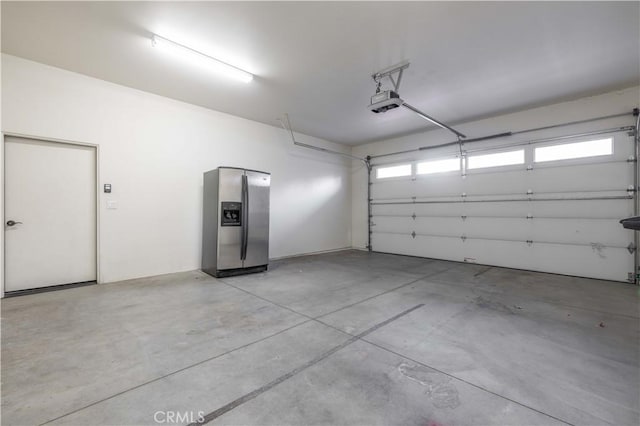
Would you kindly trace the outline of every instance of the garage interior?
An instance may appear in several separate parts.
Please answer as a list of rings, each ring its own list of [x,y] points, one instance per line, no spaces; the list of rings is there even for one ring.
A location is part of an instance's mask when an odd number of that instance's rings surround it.
[[[639,235],[634,220],[639,213],[640,2],[1,2],[2,191],[1,412],[2,425],[146,425],[169,424],[290,425],[636,425],[640,423]]]

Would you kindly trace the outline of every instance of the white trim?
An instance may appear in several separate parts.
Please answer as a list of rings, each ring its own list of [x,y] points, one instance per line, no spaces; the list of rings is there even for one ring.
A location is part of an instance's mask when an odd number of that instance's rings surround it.
[[[89,143],[75,141],[62,139],[57,138],[45,137],[34,135],[25,134],[10,132],[3,132],[3,137],[8,137],[6,136],[12,137],[28,139],[38,140],[46,142],[59,143],[91,147],[98,147],[98,145]]]

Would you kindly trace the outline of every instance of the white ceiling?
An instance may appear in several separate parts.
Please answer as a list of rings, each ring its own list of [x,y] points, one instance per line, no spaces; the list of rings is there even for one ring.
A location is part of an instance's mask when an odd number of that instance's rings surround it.
[[[131,87],[277,126],[276,118],[288,111],[296,131],[351,145],[423,130],[431,125],[405,109],[375,115],[366,109],[375,87],[370,77],[371,73],[406,59],[412,63],[403,78],[400,94],[408,103],[449,124],[637,85],[640,78],[640,3],[636,2],[232,2],[2,2],[2,51],[7,53]],[[150,46],[152,32],[179,41],[233,63],[257,75],[253,82],[246,84],[214,78],[176,62]]]

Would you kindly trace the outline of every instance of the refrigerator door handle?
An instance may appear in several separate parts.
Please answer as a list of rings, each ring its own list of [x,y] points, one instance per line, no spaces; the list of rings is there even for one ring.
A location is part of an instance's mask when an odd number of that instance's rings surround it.
[[[249,204],[248,195],[248,179],[246,175],[242,175],[242,230],[241,253],[241,261],[246,259],[248,240],[248,230],[249,222],[248,224],[249,209],[248,202]]]

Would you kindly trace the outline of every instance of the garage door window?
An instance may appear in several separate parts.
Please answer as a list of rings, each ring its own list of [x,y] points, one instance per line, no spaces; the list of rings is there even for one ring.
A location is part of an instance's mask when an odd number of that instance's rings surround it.
[[[535,148],[535,162],[542,162],[583,158],[608,155],[613,155],[613,142],[612,138],[603,139],[583,142],[555,145]]]
[[[405,164],[401,165],[387,167],[382,167],[377,169],[376,174],[377,179],[391,178],[394,177],[410,176],[412,172],[411,168],[411,164]]]
[[[457,158],[450,159],[446,159],[422,162],[417,164],[417,174],[429,174],[447,172],[456,171],[460,171],[460,160]]]
[[[469,156],[467,160],[467,169],[475,169],[493,167],[512,165],[524,164],[525,160],[525,155],[524,150],[503,152],[492,154]]]

